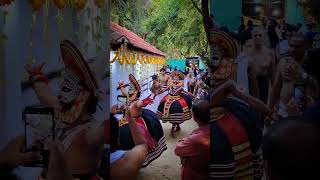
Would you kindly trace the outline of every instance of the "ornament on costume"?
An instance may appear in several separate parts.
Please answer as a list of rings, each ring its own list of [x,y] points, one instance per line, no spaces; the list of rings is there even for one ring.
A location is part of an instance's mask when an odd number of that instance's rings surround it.
[[[214,29],[210,30],[210,36],[209,43],[211,47],[210,50],[211,50],[210,55],[210,62],[208,63],[210,67],[214,72],[212,78],[213,79],[220,80],[224,80],[230,77],[230,76],[232,72],[232,68],[234,61],[237,57],[239,53],[240,50],[239,45],[230,35],[223,31],[218,29]]]
[[[13,1],[14,3],[14,0],[0,0],[0,6],[10,5]]]
[[[53,0],[53,4],[59,9],[64,9],[62,8],[66,7],[67,3],[67,0]]]
[[[39,11],[41,8],[46,2],[46,0],[29,0],[29,2],[33,11]]]

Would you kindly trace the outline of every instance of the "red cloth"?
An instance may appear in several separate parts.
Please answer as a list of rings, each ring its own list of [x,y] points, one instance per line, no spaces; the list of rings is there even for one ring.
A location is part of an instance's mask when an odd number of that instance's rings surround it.
[[[146,126],[143,120],[141,119],[143,118],[140,118],[136,119],[137,124],[141,133],[144,137],[145,139],[149,150],[153,149],[156,145],[157,143],[152,137],[148,131]]]
[[[104,122],[104,132],[105,142],[103,143],[107,144],[110,144],[110,121],[106,120]]]
[[[182,158],[183,166],[182,164],[181,180],[203,180],[209,178],[209,172],[210,150],[210,125],[206,125],[194,130],[189,136],[183,139],[178,141],[176,145],[175,152],[176,155]]]

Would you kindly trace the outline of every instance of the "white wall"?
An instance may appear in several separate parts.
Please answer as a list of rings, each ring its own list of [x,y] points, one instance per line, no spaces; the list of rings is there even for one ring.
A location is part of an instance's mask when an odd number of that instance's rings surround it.
[[[37,63],[46,62],[45,72],[56,70],[62,68],[63,63],[59,60],[60,56],[58,27],[55,18],[57,13],[55,9],[51,8],[48,19],[49,31],[49,43],[45,43],[43,37],[43,12],[38,13],[37,20],[34,28],[33,37],[34,48],[32,50],[29,45],[30,37],[29,33],[32,20],[32,13],[28,1],[16,0],[9,6],[1,8],[9,12],[5,26],[1,16],[0,20],[0,32],[3,31],[8,37],[8,41],[4,44],[0,44],[0,82],[2,79],[7,83],[2,88],[0,83],[0,120],[1,124],[0,129],[0,149],[13,137],[24,132],[24,124],[22,120],[22,109],[27,105],[31,105],[39,102],[31,88],[22,93],[21,88],[21,81],[26,79],[26,74],[23,66],[28,62],[28,58],[32,55],[36,56]],[[86,58],[97,57],[98,61],[97,72],[100,77],[107,68],[107,59],[109,59],[107,33],[102,33],[103,37],[101,43],[103,51],[97,54],[95,46],[98,42],[92,39],[91,32],[82,34],[78,39],[73,38],[75,33],[81,29],[82,25],[91,22],[87,19],[87,15],[84,11],[80,16],[84,18],[82,22],[77,21],[75,10],[65,8],[63,11],[64,18],[63,31],[63,37],[72,40],[80,49]],[[23,168],[18,171],[23,177],[23,179],[34,179],[38,170],[26,170]],[[54,91],[57,91],[60,80],[56,79],[49,82]],[[101,82],[103,88],[108,88],[108,78]],[[109,22],[109,16],[102,16],[104,22]],[[89,41],[89,49],[84,49],[84,43]],[[93,9],[94,16],[100,11]]]
[[[124,84],[127,84],[129,81],[129,77],[128,79],[129,74],[133,74],[139,82],[142,89],[142,84],[145,83],[149,82],[148,86],[148,91],[142,93],[142,97],[145,97],[150,94],[150,86],[151,76],[157,73],[157,65],[145,64],[128,65],[126,64],[120,65],[117,61],[110,65],[111,75],[111,87],[110,91],[111,95],[110,99],[111,103],[110,106],[117,104],[117,95],[121,95],[121,91],[117,91],[116,89],[118,85],[118,81],[120,80],[124,81]],[[114,57],[116,52],[112,51],[110,53],[110,62]],[[143,82],[139,81],[145,78],[149,78]],[[140,74],[137,72],[141,72]]]

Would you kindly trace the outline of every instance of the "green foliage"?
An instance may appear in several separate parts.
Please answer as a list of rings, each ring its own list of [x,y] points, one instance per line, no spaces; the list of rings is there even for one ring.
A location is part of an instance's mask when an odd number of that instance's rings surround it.
[[[111,13],[111,19],[123,26],[142,36],[146,35],[146,40],[168,55],[167,57],[178,58],[182,58],[188,56],[193,56],[202,54],[204,52],[207,42],[203,24],[202,15],[199,13],[190,0],[152,0],[148,5],[136,5],[142,2],[141,0],[137,2],[132,6],[128,5],[132,2],[127,0],[126,3],[122,0],[113,3],[111,9],[114,9]],[[120,9],[124,13],[120,14]],[[116,10],[119,13],[115,13]]]

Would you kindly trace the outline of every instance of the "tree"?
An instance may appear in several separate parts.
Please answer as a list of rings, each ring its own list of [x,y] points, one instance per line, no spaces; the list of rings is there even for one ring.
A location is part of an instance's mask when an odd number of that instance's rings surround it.
[[[191,1],[181,0],[153,0],[148,9],[150,19],[149,17],[144,23],[145,31],[150,32],[147,38],[148,41],[151,42],[169,55],[169,57],[182,57],[200,55],[204,50],[206,46],[206,42],[205,33],[202,23],[202,17],[194,7]]]

